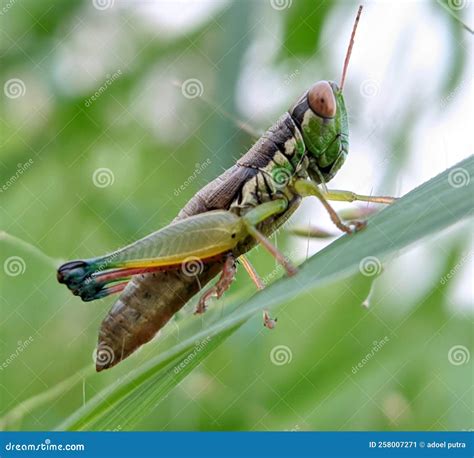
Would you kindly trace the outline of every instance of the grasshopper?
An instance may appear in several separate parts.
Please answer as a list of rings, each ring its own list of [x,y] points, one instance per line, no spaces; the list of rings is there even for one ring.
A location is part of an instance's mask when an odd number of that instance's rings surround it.
[[[203,188],[188,202],[171,224],[152,234],[110,254],[92,259],[69,261],[58,268],[57,279],[86,302],[120,292],[120,296],[103,321],[99,333],[96,363],[97,372],[114,366],[148,341],[205,285],[220,273],[218,281],[203,293],[196,308],[196,313],[203,313],[211,296],[221,297],[233,280],[236,269],[236,261],[239,257],[259,288],[258,276],[243,255],[259,243],[284,267],[287,275],[295,275],[298,271],[267,238],[290,217],[304,197],[316,196],[326,209],[335,225],[343,232],[350,234],[364,228],[363,222],[346,225],[327,201],[362,201],[388,204],[394,202],[392,197],[358,195],[348,191],[328,190],[326,186],[343,164],[348,153],[348,122],[343,93],[344,82],[356,31],[362,8],[359,6],[345,60],[340,84],[330,81],[319,81],[307,90],[286,113],[282,115],[237,163]]]

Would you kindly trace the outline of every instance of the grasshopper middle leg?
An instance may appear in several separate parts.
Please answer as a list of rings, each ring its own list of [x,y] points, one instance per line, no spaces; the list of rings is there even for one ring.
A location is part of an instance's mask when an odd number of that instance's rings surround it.
[[[370,196],[357,194],[353,192],[349,191],[339,190],[328,190],[324,192],[322,191],[323,196],[328,200],[336,201],[340,201],[351,202],[358,201],[375,203],[386,204],[388,205],[394,203],[398,198],[387,196]]]
[[[323,191],[321,191],[315,183],[305,180],[297,180],[294,184],[295,189],[302,197],[313,196],[317,197],[323,205],[328,213],[332,221],[340,230],[349,234],[360,230],[364,228],[366,224],[358,221],[354,223],[353,227],[346,225],[341,219],[337,213],[327,200],[326,195]]]
[[[283,199],[276,199],[276,200],[264,203],[256,207],[243,216],[244,222],[249,233],[252,236],[279,262],[286,271],[289,276],[295,275],[297,273],[297,269],[288,260],[270,241],[267,237],[258,230],[256,226],[270,217],[276,215],[285,211],[287,207],[287,201]]]
[[[319,199],[329,214],[334,224],[342,231],[348,233],[356,232],[362,229],[366,226],[366,222],[356,221],[352,222],[352,227],[344,224],[340,217],[329,203],[328,200],[350,202],[359,201],[386,204],[391,204],[395,202],[397,198],[386,196],[370,196],[357,194],[351,191],[335,190],[320,190],[318,186],[314,183],[306,180],[297,180],[294,185],[297,192],[303,196],[314,196]]]

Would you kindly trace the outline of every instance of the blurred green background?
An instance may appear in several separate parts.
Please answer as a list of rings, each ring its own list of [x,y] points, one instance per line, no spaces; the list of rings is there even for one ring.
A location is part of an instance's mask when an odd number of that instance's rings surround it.
[[[233,119],[240,119],[255,132],[265,130],[312,83],[323,78],[338,80],[358,3],[350,1],[281,0],[257,1],[56,1],[9,0],[0,9],[2,101],[0,171],[0,288],[1,329],[0,334],[0,428],[42,430],[53,428],[103,388],[155,355],[229,312],[225,304],[254,290],[247,276],[241,270],[229,293],[202,320],[191,315],[191,303],[153,341],[115,369],[86,377],[80,369],[91,366],[98,327],[114,298],[84,304],[55,281],[55,268],[61,260],[101,255],[143,236],[168,223],[195,192],[229,166],[256,140]],[[359,277],[339,282],[316,297],[308,295],[280,308],[276,330],[262,329],[261,317],[254,318],[221,346],[164,399],[136,428],[142,430],[448,430],[473,428],[472,315],[472,227],[465,223],[423,243],[388,265],[371,290],[366,278]],[[351,126],[351,155],[333,186],[359,192],[401,195],[473,152],[467,124],[472,117],[472,37],[460,21],[473,21],[471,2],[417,2],[409,4],[366,2],[345,88]],[[278,247],[297,261],[329,243],[296,239],[282,232],[277,237]],[[299,225],[314,224],[332,228],[317,203],[309,200],[293,218]],[[282,274],[267,254],[256,248],[249,257],[263,278],[271,282]],[[3,417],[22,402],[56,389],[45,403],[26,405],[19,415]],[[290,362],[277,366],[269,355],[282,345]],[[354,370],[369,352],[372,356]]]

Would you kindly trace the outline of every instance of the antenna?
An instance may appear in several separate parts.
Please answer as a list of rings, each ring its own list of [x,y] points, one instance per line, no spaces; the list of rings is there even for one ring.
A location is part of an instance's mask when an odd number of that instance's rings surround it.
[[[346,74],[351,54],[354,43],[354,39],[357,28],[359,22],[363,7],[361,4],[358,9],[357,16],[356,16],[349,44],[346,54],[341,80],[340,87],[341,91],[342,91],[345,81]]]

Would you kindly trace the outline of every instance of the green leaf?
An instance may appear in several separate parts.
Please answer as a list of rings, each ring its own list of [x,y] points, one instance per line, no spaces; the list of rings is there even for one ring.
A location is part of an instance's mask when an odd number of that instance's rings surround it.
[[[322,28],[335,2],[326,0],[319,2],[316,6],[314,0],[295,0],[297,1],[285,3],[290,6],[287,10],[283,9],[280,13],[282,14],[286,13],[285,17],[283,43],[281,50],[281,55],[285,58],[298,56],[301,57],[306,57],[314,55],[319,46]]]
[[[472,178],[474,174],[474,155],[412,191],[391,206],[374,216],[365,230],[355,235],[342,237],[304,263],[295,277],[282,279],[254,296],[230,315],[144,364],[141,368],[120,379],[88,402],[56,429],[63,430],[97,430],[112,429],[119,423],[124,430],[134,425],[152,410],[179,383],[216,348],[253,316],[264,308],[276,307],[299,296],[328,286],[338,279],[358,273],[368,258],[376,263],[384,261],[399,254],[401,250],[431,234],[438,232],[473,214],[472,189]]]

